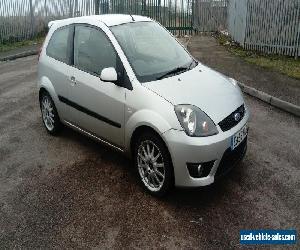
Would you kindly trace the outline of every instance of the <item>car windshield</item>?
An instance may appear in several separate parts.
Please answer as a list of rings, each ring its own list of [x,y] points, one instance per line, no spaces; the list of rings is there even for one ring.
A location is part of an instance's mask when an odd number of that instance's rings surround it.
[[[165,29],[155,22],[137,22],[133,23],[129,23],[110,27],[113,33],[118,41],[124,52],[136,75],[137,79],[141,82],[147,82],[156,80],[171,76],[189,70],[197,64],[191,56],[186,51]]]

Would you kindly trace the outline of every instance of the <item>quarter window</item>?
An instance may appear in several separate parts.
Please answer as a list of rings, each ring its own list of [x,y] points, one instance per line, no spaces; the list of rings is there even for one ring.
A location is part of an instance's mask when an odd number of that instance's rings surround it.
[[[74,65],[78,68],[82,70],[93,74],[100,75],[103,68],[112,67],[117,68],[117,56],[115,51],[110,42],[106,36],[103,32],[97,29],[86,26],[80,25],[75,27],[74,48]]]
[[[61,28],[55,31],[52,36],[49,43],[46,51],[47,55],[53,58],[62,62],[67,63],[69,62],[68,57],[68,40],[70,28],[68,27]]]

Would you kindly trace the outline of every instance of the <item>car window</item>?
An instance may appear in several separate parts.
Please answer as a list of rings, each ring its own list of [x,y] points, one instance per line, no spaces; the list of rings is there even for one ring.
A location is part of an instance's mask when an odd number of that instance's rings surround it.
[[[112,32],[118,41],[133,69],[138,80],[141,82],[153,81],[159,79],[168,72],[172,71],[178,68],[185,68],[189,69],[194,60],[187,52],[165,29],[155,22],[133,22],[114,26],[110,28]]]
[[[70,29],[69,26],[67,27],[61,28],[55,31],[52,36],[46,50],[47,55],[53,58],[68,64],[68,38]]]
[[[80,25],[75,27],[74,48],[74,65],[78,68],[82,70],[93,74],[100,75],[103,68],[112,67],[117,68],[117,56],[115,50],[106,36],[103,32],[95,28],[87,26]]]

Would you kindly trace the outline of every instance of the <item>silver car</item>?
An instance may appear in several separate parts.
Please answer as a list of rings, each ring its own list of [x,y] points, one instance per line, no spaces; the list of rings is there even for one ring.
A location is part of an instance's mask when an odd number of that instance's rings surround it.
[[[43,123],[50,134],[57,134],[64,124],[108,145],[132,158],[142,185],[153,195],[161,196],[167,193],[173,186],[194,187],[209,185],[225,174],[242,159],[246,151],[249,113],[240,90],[235,80],[226,77],[195,60],[183,46],[161,25],[147,17],[127,15],[100,15],[74,18],[50,22],[50,29],[39,56],[38,77],[39,98]]]

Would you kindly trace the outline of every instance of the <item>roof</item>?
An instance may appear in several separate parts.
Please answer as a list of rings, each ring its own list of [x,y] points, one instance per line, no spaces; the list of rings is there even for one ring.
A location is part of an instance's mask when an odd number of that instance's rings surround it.
[[[149,21],[151,21],[151,19],[147,17],[135,15],[115,14],[106,14],[104,15],[100,15],[84,16],[71,18],[65,19],[60,20],[50,21],[48,25],[49,29],[54,23],[61,23],[59,24],[68,23],[72,23],[88,21],[99,21],[110,27],[111,26],[132,22]]]
[[[107,14],[103,15],[98,15],[92,16],[90,17],[94,17],[100,21],[104,23],[108,26],[112,26],[130,22],[133,22],[133,20],[138,22],[141,21],[151,21],[151,19],[147,17],[143,16],[133,15],[115,14]]]

